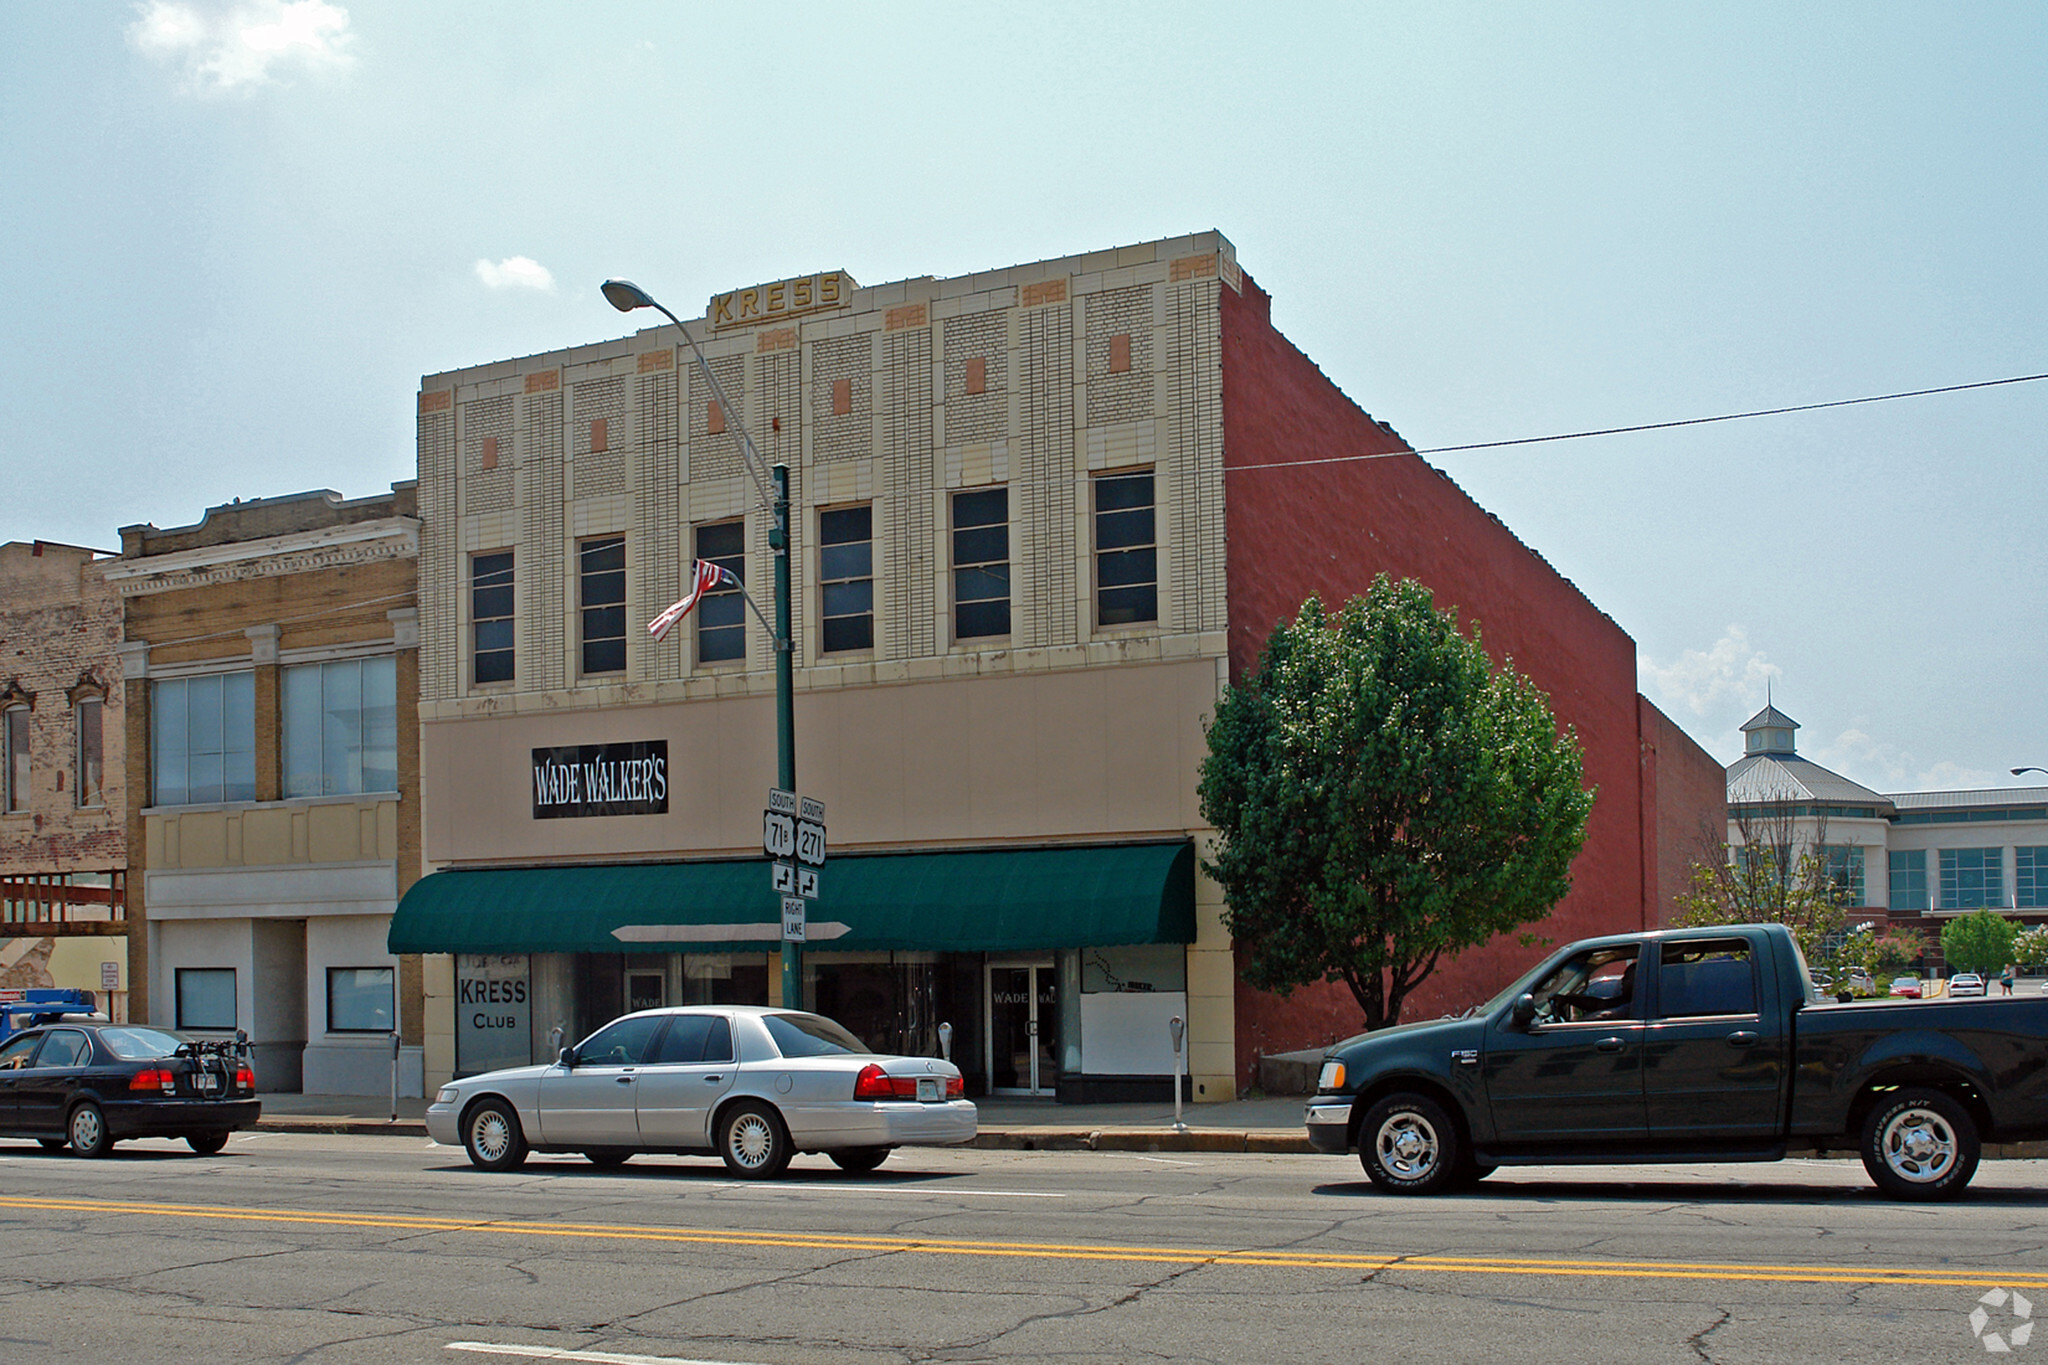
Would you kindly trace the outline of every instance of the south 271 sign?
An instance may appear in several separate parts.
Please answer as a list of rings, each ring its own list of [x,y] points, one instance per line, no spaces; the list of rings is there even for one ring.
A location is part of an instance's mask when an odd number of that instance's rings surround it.
[[[532,798],[534,819],[598,816],[666,814],[668,810],[668,769],[666,741],[635,742],[532,749]]]

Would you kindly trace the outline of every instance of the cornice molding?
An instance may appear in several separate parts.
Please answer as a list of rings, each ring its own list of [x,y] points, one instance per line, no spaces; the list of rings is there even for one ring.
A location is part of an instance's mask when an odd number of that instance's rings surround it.
[[[396,518],[327,529],[140,558],[110,566],[105,576],[123,598],[418,556],[420,523],[412,518]]]

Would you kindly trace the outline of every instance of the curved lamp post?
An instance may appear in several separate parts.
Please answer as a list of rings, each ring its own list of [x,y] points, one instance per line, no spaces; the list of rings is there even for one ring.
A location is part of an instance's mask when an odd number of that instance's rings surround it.
[[[2048,769],[2032,766],[2011,768],[2011,776],[2020,776],[2030,772],[2043,774],[2048,777]]]
[[[650,306],[677,328],[689,346],[701,374],[730,427],[739,433],[745,465],[770,521],[769,541],[774,560],[774,584],[778,785],[783,791],[796,792],[793,713],[793,648],[790,625],[790,530],[788,466],[767,467],[737,409],[730,403],[693,335],[683,321],[640,287],[625,279],[606,279],[600,289],[609,303],[623,313]],[[800,945],[784,940],[781,954],[783,1006],[804,1009]]]

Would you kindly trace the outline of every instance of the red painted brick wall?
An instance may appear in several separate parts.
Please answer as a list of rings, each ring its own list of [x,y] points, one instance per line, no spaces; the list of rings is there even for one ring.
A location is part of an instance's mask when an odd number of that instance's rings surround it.
[[[1586,778],[1598,791],[1570,894],[1536,931],[1555,941],[1639,928],[1654,920],[1646,866],[1634,642],[1619,626],[1451,481],[1414,455],[1282,468],[1276,463],[1406,450],[1405,442],[1360,409],[1271,325],[1268,297],[1246,276],[1242,295],[1220,290],[1230,664],[1234,679],[1252,667],[1267,635],[1314,591],[1333,606],[1366,589],[1379,571],[1428,585],[1440,607],[1454,607],[1467,628],[1478,624],[1490,655],[1508,660],[1547,692],[1560,722],[1575,727],[1586,756]],[[1346,987],[1318,984],[1283,999],[1239,985],[1235,996],[1239,1084],[1254,1082],[1258,1055],[1316,1047],[1359,1030],[1362,1018]],[[1520,946],[1512,934],[1442,965],[1408,1000],[1403,1019],[1424,1019],[1485,1000],[1546,949]]]
[[[1725,768],[1645,698],[1638,698],[1646,809],[1653,818],[1646,822],[1646,848],[1654,873],[1649,921],[1653,927],[1670,924],[1674,913],[1673,898],[1687,886],[1691,866],[1697,860],[1718,855],[1727,830]]]

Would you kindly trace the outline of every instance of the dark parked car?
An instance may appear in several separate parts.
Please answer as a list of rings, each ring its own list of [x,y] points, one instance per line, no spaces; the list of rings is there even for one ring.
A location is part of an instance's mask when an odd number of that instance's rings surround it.
[[[1778,1160],[1793,1152],[1856,1150],[1882,1193],[1903,1200],[1940,1200],[1960,1195],[1977,1169],[1982,1145],[2048,1138],[2048,1007],[2035,1002],[1840,1003],[1817,992],[1795,939],[1782,925],[1743,925],[1612,936],[1565,947],[1469,1016],[1385,1029],[1338,1043],[1328,1053],[1305,1119],[1311,1145],[1327,1153],[1358,1152],[1371,1183],[1385,1191],[1422,1195],[1470,1183],[1507,1164]]]
[[[32,1138],[54,1151],[68,1145],[78,1157],[104,1157],[118,1140],[142,1137],[181,1137],[201,1155],[220,1152],[232,1131],[254,1126],[261,1112],[244,1041],[201,1042],[150,1026],[67,1020],[23,1031],[0,1045],[0,1136]]]

